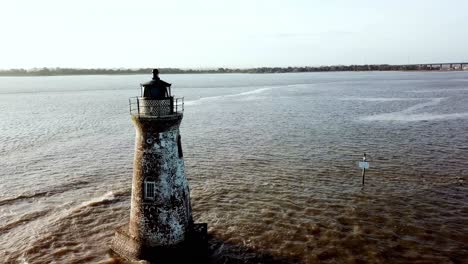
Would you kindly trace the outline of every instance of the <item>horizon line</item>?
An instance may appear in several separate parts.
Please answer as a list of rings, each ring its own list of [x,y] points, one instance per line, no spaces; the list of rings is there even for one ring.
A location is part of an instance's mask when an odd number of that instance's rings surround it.
[[[256,69],[267,68],[280,68],[284,69],[291,68],[312,68],[329,67],[333,67],[368,66],[408,66],[431,65],[467,64],[468,66],[468,61],[466,62],[442,62],[420,63],[396,64],[381,63],[367,64],[333,64],[314,66],[310,65],[292,66],[263,66],[241,67],[218,66],[196,67],[69,67],[59,66],[55,67],[51,66],[33,67],[23,68],[19,67],[13,68],[0,68],[0,71],[20,70],[24,70],[28,71],[32,70],[53,69],[62,69],[85,70],[132,70],[155,69],[153,68],[162,69],[187,70],[215,70],[219,69],[240,70]]]

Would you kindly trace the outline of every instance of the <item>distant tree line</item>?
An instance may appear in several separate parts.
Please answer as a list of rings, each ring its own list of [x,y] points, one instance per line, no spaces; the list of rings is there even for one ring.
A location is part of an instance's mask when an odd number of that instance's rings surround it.
[[[159,68],[161,74],[187,74],[210,73],[280,73],[303,72],[318,72],[341,71],[406,71],[429,70],[440,70],[440,67],[431,67],[424,65],[392,65],[383,64],[379,65],[346,65],[326,66],[312,67],[308,66],[304,67],[265,67],[242,69],[221,68],[213,69],[190,69],[168,68]],[[14,69],[0,70],[0,76],[49,76],[72,75],[119,75],[142,74],[147,74],[151,73],[152,68],[148,68],[128,69],[124,68],[112,69],[96,68],[92,69],[64,68],[47,68],[20,69]]]

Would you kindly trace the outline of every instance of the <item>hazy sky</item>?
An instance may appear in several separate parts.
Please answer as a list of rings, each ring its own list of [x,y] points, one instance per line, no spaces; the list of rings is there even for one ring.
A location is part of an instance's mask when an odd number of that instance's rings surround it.
[[[468,61],[468,1],[442,0],[356,0],[350,1],[280,0],[170,0],[164,1],[140,0],[0,0],[0,68],[65,67],[218,67],[292,66],[342,64],[370,64],[385,63],[392,64],[461,61]]]

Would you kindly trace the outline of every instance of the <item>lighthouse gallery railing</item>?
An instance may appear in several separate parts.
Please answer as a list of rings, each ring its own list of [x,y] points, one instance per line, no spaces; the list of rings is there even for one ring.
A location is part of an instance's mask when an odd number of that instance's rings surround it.
[[[129,98],[129,102],[130,114],[135,116],[142,117],[167,117],[183,113],[184,109],[184,98],[182,97],[180,98],[168,97],[160,99],[157,99],[145,97],[133,97]]]

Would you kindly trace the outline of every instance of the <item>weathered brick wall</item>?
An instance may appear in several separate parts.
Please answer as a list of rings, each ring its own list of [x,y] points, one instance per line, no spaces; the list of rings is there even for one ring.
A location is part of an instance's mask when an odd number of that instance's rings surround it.
[[[130,259],[140,259],[142,252],[142,247],[141,242],[131,238],[128,232],[128,224],[117,229],[113,238],[111,248],[112,250],[120,255]]]
[[[184,169],[184,162],[179,153],[177,142],[179,134],[179,126],[182,118],[181,114],[171,119],[133,119],[136,129],[134,169],[132,188],[131,213],[129,228],[129,233],[141,241],[147,246],[153,247],[157,246],[174,245],[184,241],[189,227],[192,222],[189,189]],[[144,199],[144,179],[150,179],[156,182],[155,196],[153,200]]]

